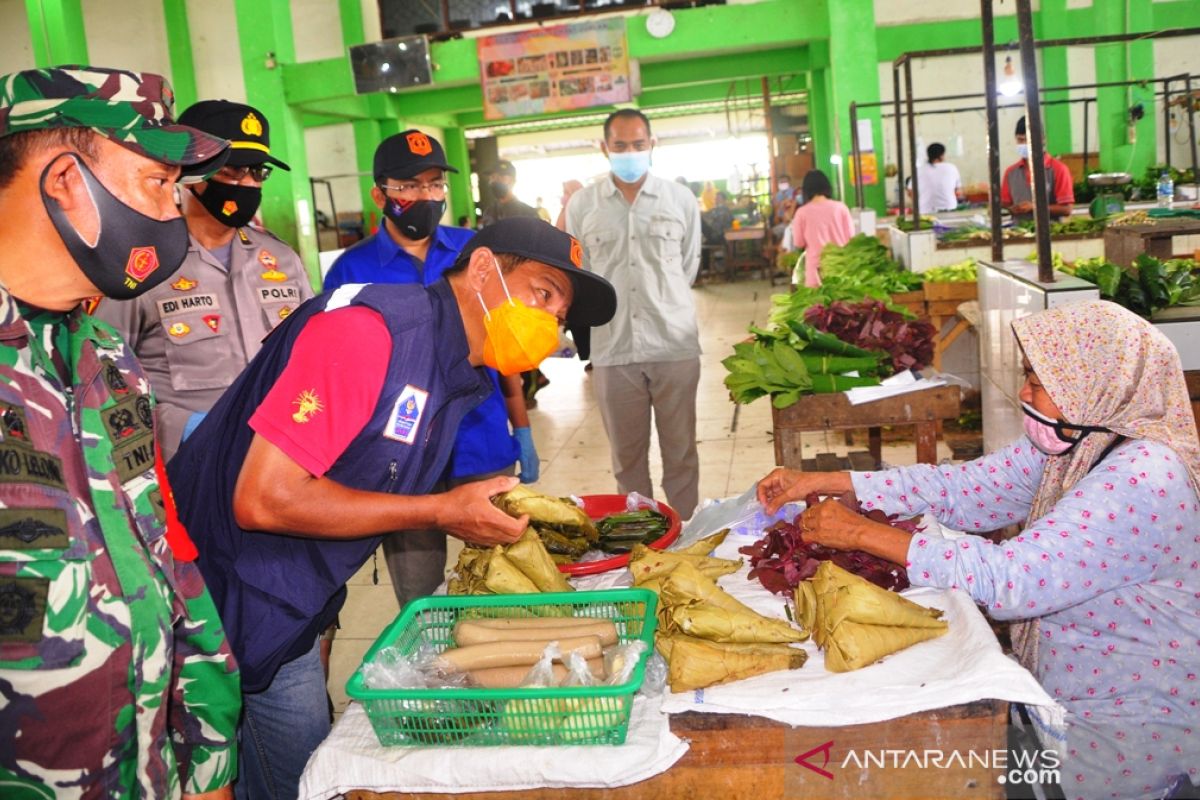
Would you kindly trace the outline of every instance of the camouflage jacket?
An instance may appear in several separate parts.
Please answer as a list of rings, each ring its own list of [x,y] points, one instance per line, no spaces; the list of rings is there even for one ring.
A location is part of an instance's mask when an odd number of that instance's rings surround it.
[[[80,313],[56,314],[25,309],[0,287],[0,788],[5,797],[159,798],[212,790],[230,784],[236,773],[235,729],[241,707],[238,671],[213,604],[194,563],[176,562],[165,540],[162,500],[154,469],[153,397],[137,362],[112,328]]]

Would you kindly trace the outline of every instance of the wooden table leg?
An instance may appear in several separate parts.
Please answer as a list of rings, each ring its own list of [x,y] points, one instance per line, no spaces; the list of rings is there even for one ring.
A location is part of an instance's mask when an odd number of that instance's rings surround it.
[[[916,455],[918,463],[937,464],[937,424],[932,421],[916,423]]]
[[[878,426],[868,427],[868,450],[877,463],[881,462],[882,434],[882,428]]]

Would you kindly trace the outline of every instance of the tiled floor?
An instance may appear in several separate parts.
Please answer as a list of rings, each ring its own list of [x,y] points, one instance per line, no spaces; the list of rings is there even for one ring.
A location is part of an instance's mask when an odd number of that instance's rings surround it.
[[[731,352],[732,343],[745,338],[748,323],[765,324],[774,290],[763,280],[699,286],[695,290],[704,353],[698,400],[698,443],[700,459],[700,497],[719,498],[741,494],[774,466],[770,404],[764,399],[748,406],[734,407],[722,382],[726,372],[719,362]],[[591,394],[589,377],[578,360],[551,359],[542,368],[552,382],[538,394],[538,408],[530,412],[536,445],[541,459],[541,477],[535,489],[557,495],[615,492],[607,439]],[[329,686],[337,712],[346,707],[345,683],[374,639],[399,611],[380,555],[379,585],[373,585],[371,561],[353,578],[332,655]],[[847,452],[842,433],[808,434],[803,445],[806,455],[822,452]],[[897,465],[913,462],[914,446],[883,447],[884,462]],[[651,471],[657,477],[662,472],[656,441],[651,446]],[[950,452],[939,444],[940,454],[945,458]]]

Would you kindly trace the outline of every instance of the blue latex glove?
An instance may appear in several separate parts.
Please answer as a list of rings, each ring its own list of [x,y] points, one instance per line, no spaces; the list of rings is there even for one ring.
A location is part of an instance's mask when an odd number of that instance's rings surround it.
[[[181,442],[187,440],[200,424],[206,416],[206,412],[193,412],[189,417],[185,425],[182,433]]]
[[[537,481],[540,473],[540,460],[536,451],[530,427],[519,427],[514,429],[514,435],[519,445],[520,450],[519,457],[520,471],[519,478],[522,483],[532,483]]]

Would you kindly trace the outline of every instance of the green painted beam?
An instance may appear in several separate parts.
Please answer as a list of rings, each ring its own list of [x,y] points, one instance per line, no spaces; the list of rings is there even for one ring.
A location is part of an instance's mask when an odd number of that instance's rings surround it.
[[[1170,2],[1155,2],[1152,7],[1153,28],[1157,30],[1176,28],[1196,27],[1200,18],[1200,0],[1174,0]]]
[[[162,0],[171,73],[170,80],[175,94],[177,110],[186,109],[198,100],[198,93],[187,8],[185,0]]]
[[[982,31],[979,19],[963,19],[934,22],[878,27],[875,38],[878,57],[881,62],[891,62],[904,53],[913,51],[976,46],[982,45]],[[995,41],[999,44],[1017,40],[1017,29],[1015,16],[997,16],[995,18]]]
[[[68,64],[89,64],[85,27],[80,0],[25,0],[25,4],[35,65],[41,67]]]
[[[641,64],[641,78],[643,89],[653,89],[683,86],[699,83],[713,83],[807,72],[810,68],[807,47],[796,47],[753,51],[654,63]]]
[[[293,105],[302,105],[324,99],[355,96],[354,81],[348,56],[298,63],[284,63],[279,66],[287,102]]]
[[[305,113],[309,113],[340,118],[342,122],[360,119],[371,119],[375,118],[366,97],[344,97],[312,102],[300,107],[293,107],[300,109]]]
[[[475,222],[474,202],[471,185],[470,158],[464,129],[457,127],[445,127],[443,131],[442,143],[446,153],[448,163],[458,169],[458,173],[447,173],[452,224],[457,224],[457,220],[463,216],[467,216],[471,227]]]
[[[314,286],[320,286],[316,233],[312,218],[314,205],[309,176],[301,110],[289,105],[285,94],[284,71],[278,65],[294,62],[295,52],[289,0],[234,0],[235,17],[241,56],[247,102],[261,110],[270,123],[272,153],[290,165],[291,172],[277,170],[263,186],[261,213],[264,224],[297,251],[307,268]]]

